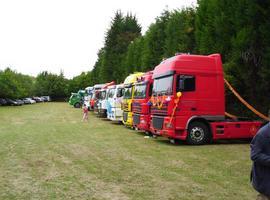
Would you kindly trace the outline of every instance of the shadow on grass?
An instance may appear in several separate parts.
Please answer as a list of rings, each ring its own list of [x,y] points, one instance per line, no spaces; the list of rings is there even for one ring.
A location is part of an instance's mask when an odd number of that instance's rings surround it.
[[[250,144],[251,140],[252,139],[235,139],[233,140],[218,140],[214,141],[209,145],[228,145],[243,144]]]
[[[154,140],[162,145],[173,146],[194,146],[198,147],[208,145],[214,146],[229,145],[234,145],[245,144],[249,145],[251,141],[251,139],[244,139],[226,140],[220,140],[214,141],[208,144],[200,145],[190,145],[186,143],[186,141],[178,140],[174,143],[175,144],[171,143],[169,139],[165,138],[157,137],[159,138],[153,138]]]
[[[144,133],[146,132],[139,131],[134,131],[134,135],[135,133],[136,135],[144,137],[144,136],[148,136],[148,135]]]
[[[118,126],[121,125],[122,126],[124,124],[120,121],[121,122],[114,121],[110,121],[111,123],[110,124]]]
[[[101,119],[103,121],[112,121],[110,119],[102,117],[99,117],[99,119]]]

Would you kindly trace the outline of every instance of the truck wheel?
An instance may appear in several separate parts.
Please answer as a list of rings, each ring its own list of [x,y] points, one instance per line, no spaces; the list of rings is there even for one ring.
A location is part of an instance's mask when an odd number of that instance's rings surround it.
[[[201,122],[192,122],[188,129],[187,143],[189,144],[196,145],[201,145],[206,143],[209,142],[210,138],[210,132],[206,124],[205,124]]]
[[[76,108],[80,108],[81,106],[79,102],[78,102],[74,104],[75,109]]]

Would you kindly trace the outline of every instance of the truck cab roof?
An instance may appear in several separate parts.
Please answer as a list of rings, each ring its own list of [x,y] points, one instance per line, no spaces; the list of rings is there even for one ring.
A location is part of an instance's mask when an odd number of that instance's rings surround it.
[[[157,66],[156,67],[154,71],[153,78],[157,78],[165,76],[176,73],[194,72],[195,73],[213,73],[223,75],[222,63],[220,54],[214,54],[206,56],[202,55],[201,55],[180,54],[170,58],[163,61]]]
[[[132,74],[131,74],[128,76],[126,78],[124,82],[124,85],[128,85],[132,84],[136,82],[138,77],[140,77],[145,73],[141,72],[137,72]]]

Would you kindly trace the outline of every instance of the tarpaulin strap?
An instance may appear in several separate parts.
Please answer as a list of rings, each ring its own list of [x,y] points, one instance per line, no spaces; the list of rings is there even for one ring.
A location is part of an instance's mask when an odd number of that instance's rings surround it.
[[[270,121],[270,118],[266,116],[258,111],[252,106],[241,97],[234,89],[226,79],[224,79],[225,83],[232,92],[239,100],[240,101],[250,110],[255,114],[261,118],[267,121]]]
[[[225,112],[225,116],[226,116],[233,119],[237,119],[238,117],[227,112]]]

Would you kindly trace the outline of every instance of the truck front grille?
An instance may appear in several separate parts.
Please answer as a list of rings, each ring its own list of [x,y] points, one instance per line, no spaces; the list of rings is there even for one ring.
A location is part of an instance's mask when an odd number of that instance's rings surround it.
[[[136,113],[141,113],[141,107],[140,103],[134,102],[132,105],[132,111]]]
[[[162,117],[153,117],[152,120],[152,124],[155,129],[161,130],[163,128],[163,124],[164,118]]]
[[[159,109],[159,108],[155,106],[151,106],[151,114],[158,115],[168,115],[168,106],[167,105],[163,105],[163,107]]]
[[[134,114],[133,112],[133,123],[134,125],[138,125],[140,122],[140,115],[138,114]]]

